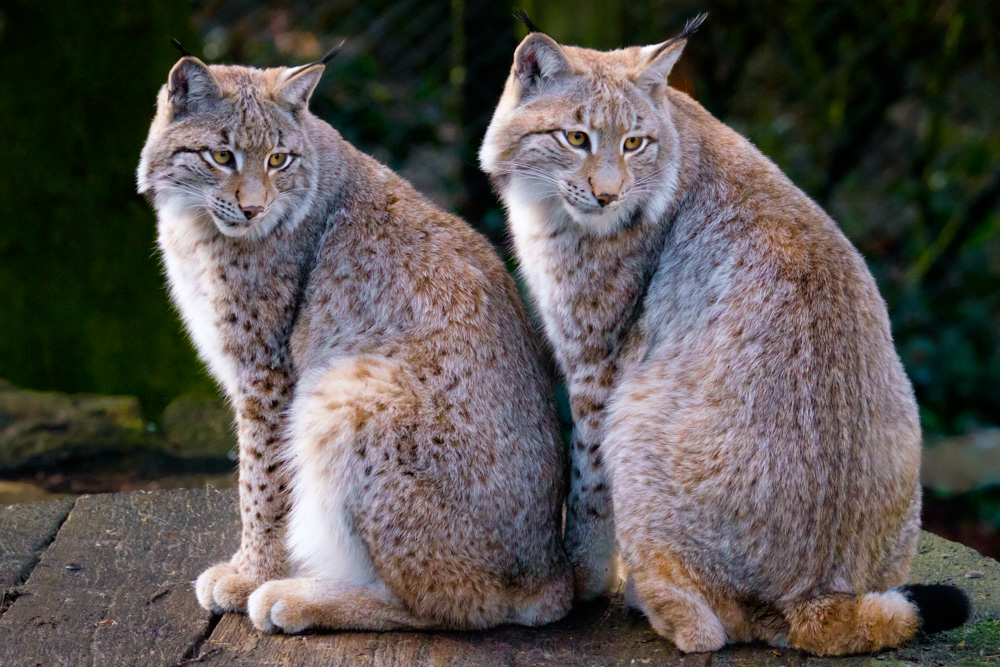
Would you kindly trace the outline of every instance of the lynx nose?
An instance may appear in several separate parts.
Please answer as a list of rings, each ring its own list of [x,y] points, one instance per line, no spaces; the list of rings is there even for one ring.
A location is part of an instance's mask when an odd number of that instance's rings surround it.
[[[618,199],[618,195],[614,194],[604,193],[595,195],[598,203],[601,207],[604,207],[615,201]]]
[[[241,208],[246,218],[249,220],[253,218],[264,210],[264,207],[260,206],[247,206]]]

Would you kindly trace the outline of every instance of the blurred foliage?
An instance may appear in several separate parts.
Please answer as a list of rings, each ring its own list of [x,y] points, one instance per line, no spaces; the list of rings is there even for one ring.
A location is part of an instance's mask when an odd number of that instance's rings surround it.
[[[146,202],[135,193],[135,167],[153,112],[156,92],[177,55],[167,47],[167,34],[188,42],[193,36],[184,2],[157,0],[129,5],[111,0],[93,0],[85,4],[8,0],[0,5],[0,51],[4,68],[0,77],[0,126],[3,132],[4,157],[0,166],[0,375],[19,385],[39,389],[137,395],[155,411],[183,390],[211,393],[215,389],[200,368],[167,301],[154,242],[154,219]]]
[[[176,57],[166,44],[173,35],[207,61],[273,66],[306,63],[345,37],[349,39],[314,96],[313,109],[358,146],[398,170],[443,206],[460,212],[502,248],[507,247],[501,212],[475,164],[475,153],[524,29],[509,16],[513,3],[460,0],[393,0],[259,3],[246,0],[202,0],[189,5],[156,1],[130,7],[104,0],[80,7],[9,0],[0,11],[0,41],[5,67],[0,82],[0,113],[9,151],[0,168],[0,309],[7,325],[0,339],[0,376],[34,388],[137,394],[155,414],[178,394],[211,390],[167,304],[153,248],[154,214],[134,193],[133,174],[158,88]],[[710,19],[691,40],[671,81],[754,142],[830,213],[864,254],[888,303],[899,352],[913,380],[928,433],[960,433],[1000,423],[1000,55],[992,34],[1000,20],[1000,4],[957,0],[936,3],[847,0],[840,2],[632,1],[531,0],[520,3],[547,32],[560,41],[602,48],[659,42],[678,32],[687,18],[706,10]]]

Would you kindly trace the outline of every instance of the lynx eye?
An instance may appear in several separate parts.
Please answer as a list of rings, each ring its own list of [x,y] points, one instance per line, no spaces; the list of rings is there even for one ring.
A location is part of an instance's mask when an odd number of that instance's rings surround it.
[[[589,143],[589,138],[586,133],[579,131],[566,131],[566,139],[571,146],[578,147],[586,147]]]
[[[625,151],[634,151],[641,147],[643,143],[642,137],[634,136],[625,139],[623,145]]]
[[[283,167],[289,162],[289,154],[285,153],[272,153],[268,159],[268,166],[275,169]]]
[[[229,166],[233,161],[233,155],[231,151],[225,150],[215,150],[212,154],[213,159],[220,165]]]

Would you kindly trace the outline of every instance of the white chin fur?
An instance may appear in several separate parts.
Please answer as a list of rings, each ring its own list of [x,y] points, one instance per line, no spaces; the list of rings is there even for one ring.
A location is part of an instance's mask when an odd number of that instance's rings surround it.
[[[620,228],[634,207],[620,204],[607,209],[597,209],[593,212],[584,211],[564,200],[562,205],[572,219],[589,233],[601,236],[612,233]]]
[[[259,239],[267,235],[277,224],[280,219],[280,214],[269,213],[257,220],[248,221],[244,223],[231,223],[220,219],[214,215],[210,215],[213,221],[220,232],[224,235],[233,238]]]

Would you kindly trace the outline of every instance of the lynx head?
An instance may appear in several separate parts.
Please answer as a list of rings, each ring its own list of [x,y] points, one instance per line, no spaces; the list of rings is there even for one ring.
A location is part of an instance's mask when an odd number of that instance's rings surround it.
[[[700,25],[703,16],[688,23],[681,35],[658,45],[605,52],[562,45],[543,33],[531,32],[517,48],[511,72],[479,153],[480,163],[510,207],[513,203],[532,204],[544,201],[559,203],[574,221],[595,235],[613,232],[642,208],[651,219],[659,219],[676,184],[678,141],[665,99],[667,76],[681,54],[688,35]]]
[[[159,93],[157,111],[141,156],[138,172],[138,192],[146,194],[162,216],[166,212],[206,216],[227,236],[252,239],[264,237],[281,223],[296,225],[309,210],[317,185],[317,157],[304,125],[309,115],[307,108],[309,97],[319,80],[326,60],[296,68],[257,69],[234,66],[208,66],[196,58],[186,55],[174,67]]]

